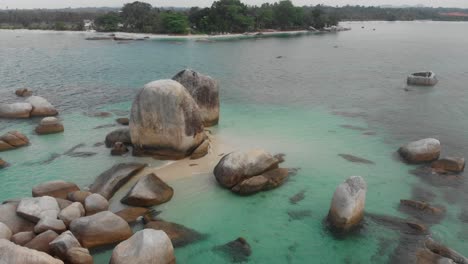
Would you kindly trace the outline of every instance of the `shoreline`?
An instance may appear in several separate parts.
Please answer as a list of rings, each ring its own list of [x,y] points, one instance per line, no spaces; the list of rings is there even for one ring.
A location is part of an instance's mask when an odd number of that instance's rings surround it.
[[[46,30],[13,29],[0,29],[0,32],[36,33],[41,34],[47,33],[58,34],[79,34],[83,35],[90,40],[113,40],[113,35],[118,38],[122,38],[116,41],[146,40],[189,40],[204,41],[215,40],[232,39],[245,38],[266,37],[289,36],[293,36],[313,34],[329,33],[330,31],[295,30],[291,31],[256,32],[237,33],[212,35],[205,34],[195,35],[180,35],[158,34],[133,33],[129,32],[101,32],[79,31],[68,31]],[[96,38],[98,39],[91,39]]]

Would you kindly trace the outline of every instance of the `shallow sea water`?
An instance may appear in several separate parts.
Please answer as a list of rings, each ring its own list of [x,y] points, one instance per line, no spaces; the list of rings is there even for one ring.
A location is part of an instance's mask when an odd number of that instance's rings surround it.
[[[448,212],[442,222],[431,227],[432,237],[467,255],[468,230],[459,218],[460,211],[467,207],[468,189],[464,180],[452,187],[435,186],[409,173],[413,166],[406,165],[395,158],[395,150],[404,142],[430,136],[439,138],[443,143],[443,154],[464,155],[468,149],[466,137],[468,106],[465,95],[468,76],[468,36],[456,32],[467,32],[468,23],[415,22],[407,23],[366,22],[349,24],[354,30],[337,34],[313,35],[290,38],[276,38],[199,43],[192,41],[149,41],[124,44],[84,41],[81,34],[17,32],[0,31],[0,102],[16,101],[12,90],[22,87],[31,87],[59,108],[67,132],[58,135],[36,136],[32,132],[38,120],[0,120],[0,134],[15,129],[25,133],[32,142],[31,146],[0,154],[11,166],[1,171],[0,200],[30,195],[31,187],[46,180],[62,179],[74,182],[83,187],[89,185],[97,175],[116,163],[137,160],[159,166],[164,163],[148,159],[111,157],[105,146],[95,147],[113,127],[94,129],[99,126],[114,124],[114,118],[126,114],[139,87],[152,80],[172,77],[178,70],[189,67],[221,80],[221,124],[212,131],[224,141],[237,149],[260,147],[272,152],[286,154],[285,166],[300,169],[282,188],[248,197],[238,197],[218,187],[212,175],[199,175],[167,182],[175,188],[175,196],[170,202],[158,207],[164,219],[185,225],[207,235],[207,239],[176,250],[177,263],[232,263],[231,259],[212,249],[242,235],[251,244],[253,252],[247,263],[388,263],[394,259],[394,249],[398,246],[400,234],[383,227],[366,218],[364,227],[358,234],[345,238],[334,237],[323,225],[334,189],[349,176],[362,175],[368,183],[366,212],[408,218],[398,210],[399,199],[411,199],[414,186],[435,193],[434,203],[444,205]],[[405,78],[408,73],[425,69],[435,70],[441,82],[433,88],[406,87]],[[54,153],[61,154],[80,143],[86,144],[76,151],[97,153],[90,157],[72,157],[64,155],[46,163]],[[376,164],[350,163],[337,154],[350,154],[371,160]],[[95,253],[95,263],[109,263],[110,251]],[[113,113],[110,118],[90,117],[83,113],[105,111]],[[289,198],[303,190],[305,198],[296,204],[290,203]],[[304,215],[296,220],[289,215]]]

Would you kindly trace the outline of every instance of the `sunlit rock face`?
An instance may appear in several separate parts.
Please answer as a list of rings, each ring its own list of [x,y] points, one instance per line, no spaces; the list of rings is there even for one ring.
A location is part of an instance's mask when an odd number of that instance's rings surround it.
[[[179,159],[190,155],[193,150],[201,144],[204,139],[204,130],[203,121],[198,107],[196,103],[184,86],[177,82],[172,80],[159,80],[147,84],[138,94],[133,103],[131,111],[130,124],[129,123],[131,140],[134,147],[134,155],[139,156],[151,156],[162,159]]]

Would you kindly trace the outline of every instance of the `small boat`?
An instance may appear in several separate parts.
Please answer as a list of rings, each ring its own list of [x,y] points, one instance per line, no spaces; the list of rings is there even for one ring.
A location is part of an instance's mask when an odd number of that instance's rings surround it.
[[[408,76],[407,79],[407,84],[410,85],[432,86],[434,86],[438,81],[434,72],[430,71],[426,72],[420,72],[414,73]]]

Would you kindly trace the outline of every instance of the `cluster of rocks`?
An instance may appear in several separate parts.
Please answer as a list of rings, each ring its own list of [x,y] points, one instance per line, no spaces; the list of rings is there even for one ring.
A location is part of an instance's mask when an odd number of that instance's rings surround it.
[[[106,136],[106,146],[113,148],[112,155],[121,155],[128,152],[128,147],[132,147],[133,156],[149,156],[159,159],[180,159],[190,156],[195,160],[206,155],[209,149],[209,142],[204,128],[216,125],[219,119],[219,85],[217,81],[208,76],[189,70],[184,70],[175,75],[171,80],[159,80],[147,84],[139,92],[133,102],[129,119],[118,119],[117,122],[124,125],[129,124],[128,128],[117,129]]]
[[[280,186],[286,181],[289,175],[289,169],[279,168],[280,160],[264,150],[258,149],[254,149],[246,152],[239,151],[233,152],[224,156],[215,167],[213,172],[216,179],[220,185],[231,190],[232,191],[241,195],[249,195],[257,193],[261,191],[271,190]]]
[[[5,151],[14,149],[29,145],[29,140],[26,136],[21,133],[17,131],[11,131],[1,136],[0,137],[0,151]]]
[[[29,96],[24,102],[20,102],[8,104],[0,104],[0,117],[5,118],[27,118],[41,116],[54,116],[58,114],[58,112],[53,105],[48,102],[45,98],[38,96]]]
[[[432,138],[427,138],[412,142],[411,142],[401,147],[398,152],[405,161],[411,164],[431,163],[431,167],[434,172],[442,174],[453,173],[459,173],[464,171],[465,165],[465,159],[461,157],[445,157],[439,159],[441,151],[441,144],[439,140]]]
[[[57,263],[84,264],[93,263],[93,259],[88,249],[121,243],[113,250],[111,263],[148,263],[157,258],[157,263],[175,263],[175,259],[171,240],[164,230],[171,231],[176,238],[181,238],[181,228],[174,228],[174,224],[168,224],[159,220],[148,218],[148,228],[133,234],[129,224],[148,212],[148,209],[140,207],[129,207],[115,213],[109,211],[109,199],[126,183],[147,165],[137,163],[124,163],[115,166],[98,176],[88,191],[81,190],[76,184],[59,180],[43,183],[32,188],[32,197],[8,201],[0,206],[0,263]],[[174,190],[154,174],[150,174],[140,178],[122,200],[126,204],[138,206],[151,206],[170,201]],[[185,231],[187,237],[197,237]],[[163,223],[163,226],[152,223],[156,221]]]

